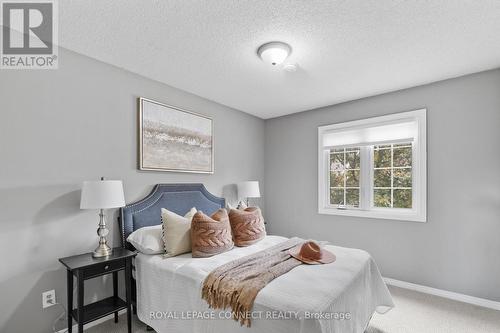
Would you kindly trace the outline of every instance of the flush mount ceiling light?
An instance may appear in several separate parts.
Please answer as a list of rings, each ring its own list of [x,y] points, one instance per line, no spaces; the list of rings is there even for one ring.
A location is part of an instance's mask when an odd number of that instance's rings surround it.
[[[286,58],[290,55],[291,51],[291,47],[287,44],[282,42],[270,42],[260,46],[257,51],[260,58],[265,62],[274,66],[282,64]]]

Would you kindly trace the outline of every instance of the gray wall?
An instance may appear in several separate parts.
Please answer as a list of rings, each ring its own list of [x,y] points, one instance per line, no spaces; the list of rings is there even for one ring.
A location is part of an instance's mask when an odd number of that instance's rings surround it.
[[[110,179],[123,179],[126,201],[131,202],[147,194],[155,183],[182,182],[203,182],[212,193],[221,196],[226,185],[245,180],[263,180],[264,170],[264,121],[260,119],[114,67],[65,50],[60,50],[60,69],[52,71],[0,71],[0,157],[0,241],[3,260],[0,275],[0,332],[49,332],[53,321],[62,310],[56,307],[41,310],[41,292],[55,288],[58,301],[66,305],[65,274],[57,258],[93,250],[96,245],[97,211],[79,211],[79,189],[83,180],[96,179],[102,175]],[[213,116],[215,128],[215,175],[158,172],[141,172],[137,170],[137,101],[139,95]],[[98,278],[87,284],[87,301],[110,294],[112,290],[109,279]],[[109,222],[113,244],[119,246],[118,229],[114,219],[116,212],[110,211]]]
[[[265,171],[267,219],[272,232],[289,236],[294,235],[332,241],[338,245],[365,249],[373,255],[384,276],[488,299],[500,301],[500,181],[500,70],[495,70],[328,107],[266,121]],[[428,223],[422,223],[324,215],[317,214],[317,126],[427,107],[428,157]]]

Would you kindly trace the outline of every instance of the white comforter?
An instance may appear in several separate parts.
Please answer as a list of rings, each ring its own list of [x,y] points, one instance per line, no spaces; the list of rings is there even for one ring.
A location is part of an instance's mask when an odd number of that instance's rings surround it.
[[[206,276],[215,268],[234,259],[257,252],[270,246],[283,242],[287,238],[276,236],[267,236],[263,241],[245,248],[235,248],[228,252],[209,258],[191,258],[191,253],[171,258],[165,259],[160,255],[138,255],[135,262],[136,268],[138,312],[139,319],[153,328],[159,333],[222,333],[237,332],[260,333],[338,333],[363,332],[375,310],[382,313],[394,306],[391,296],[371,256],[365,251],[327,245],[325,246],[338,257],[335,263],[324,265],[301,265],[274,280],[258,293],[255,302],[251,328],[243,327],[231,319],[224,319],[230,313],[210,310],[201,296],[201,287]]]

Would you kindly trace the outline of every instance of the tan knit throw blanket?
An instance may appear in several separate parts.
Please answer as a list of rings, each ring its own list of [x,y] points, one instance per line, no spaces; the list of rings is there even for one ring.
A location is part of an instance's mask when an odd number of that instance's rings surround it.
[[[202,298],[207,301],[210,307],[216,309],[225,309],[230,307],[232,311],[234,319],[240,322],[240,324],[250,327],[250,318],[247,314],[252,310],[254,302],[258,292],[274,279],[303,263],[289,254],[288,250],[304,242],[304,240],[297,238],[293,238],[259,252],[232,261],[217,268],[208,275],[204,282],[202,290]]]

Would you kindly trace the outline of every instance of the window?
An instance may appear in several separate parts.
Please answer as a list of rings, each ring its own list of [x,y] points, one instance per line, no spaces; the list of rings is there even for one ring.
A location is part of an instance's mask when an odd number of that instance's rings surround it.
[[[373,151],[373,168],[374,172],[373,183],[373,203],[374,207],[404,208],[412,209],[412,142],[400,144],[394,144],[374,146]]]
[[[319,213],[326,214],[344,215],[426,222],[426,109],[344,123],[318,127],[319,149]]]
[[[360,185],[359,181],[360,177],[360,148],[352,148],[331,149],[330,153],[330,204],[341,206],[354,207],[359,207],[359,199]]]

